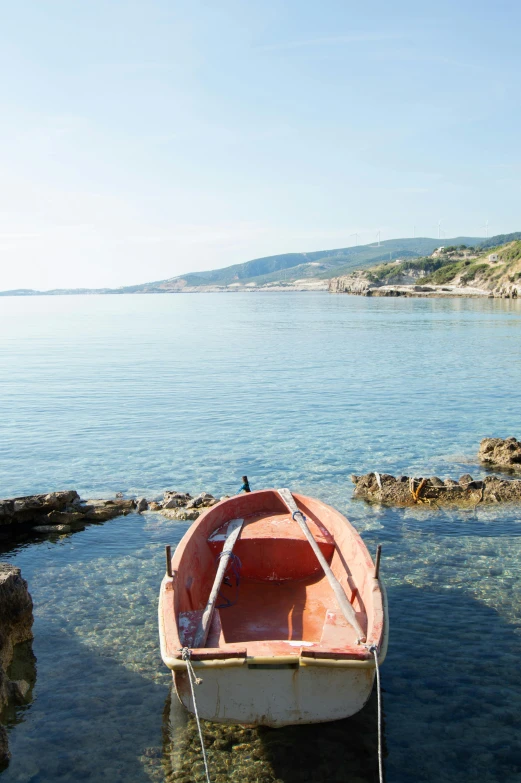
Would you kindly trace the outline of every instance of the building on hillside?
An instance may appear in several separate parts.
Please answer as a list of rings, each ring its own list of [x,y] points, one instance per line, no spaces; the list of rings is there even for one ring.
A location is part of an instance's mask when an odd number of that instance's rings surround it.
[[[497,262],[499,259],[499,257],[497,253],[493,253],[488,255],[488,261],[491,262]]]

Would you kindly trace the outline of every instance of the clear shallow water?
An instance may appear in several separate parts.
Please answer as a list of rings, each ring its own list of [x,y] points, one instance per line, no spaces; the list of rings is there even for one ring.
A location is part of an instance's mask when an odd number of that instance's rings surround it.
[[[458,477],[462,473],[483,474],[473,460],[481,437],[519,435],[521,391],[521,303],[495,300],[381,300],[325,295],[227,295],[0,299],[0,495],[8,496],[75,487],[84,497],[126,493],[152,496],[168,489],[235,492],[246,472],[254,488],[284,484],[324,499],[347,513],[372,549],[382,541],[392,626],[391,647],[383,670],[387,781],[521,780],[520,555],[521,508],[505,508],[458,512],[383,509],[351,501],[350,473],[372,471]],[[152,515],[125,517],[70,537],[25,545],[2,556],[20,566],[35,600],[35,651],[38,661],[33,703],[18,712],[9,736],[14,759],[2,778],[6,781],[126,780],[200,780],[202,769],[192,721],[170,706],[168,675],[158,656],[155,600],[163,568],[163,543],[177,543],[187,526]],[[377,773],[374,703],[356,717],[330,726],[251,731],[206,726],[214,780],[253,781],[374,781]]]

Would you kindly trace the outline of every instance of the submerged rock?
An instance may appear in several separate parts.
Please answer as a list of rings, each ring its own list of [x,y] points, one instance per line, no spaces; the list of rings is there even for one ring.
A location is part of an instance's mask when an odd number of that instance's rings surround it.
[[[468,474],[463,475],[458,482],[448,478],[443,482],[437,477],[425,478],[403,477],[396,478],[392,475],[373,472],[362,476],[350,476],[355,486],[353,497],[368,501],[403,507],[423,504],[435,507],[441,505],[474,506],[480,503],[521,502],[521,481],[502,479],[491,475],[482,480],[475,480]]]
[[[66,511],[62,512],[58,511],[54,511],[47,515],[46,516],[46,522],[50,525],[67,525],[73,530],[81,530],[85,529],[85,514],[78,511]]]
[[[88,500],[83,508],[85,509],[84,520],[90,522],[103,522],[112,519],[117,516],[123,515],[127,515],[136,509],[136,502],[133,500],[116,499],[114,500]]]
[[[486,438],[481,441],[478,453],[478,457],[484,464],[500,468],[505,468],[515,470],[521,470],[521,442],[514,437],[510,437],[506,439],[496,438]]]
[[[197,509],[177,508],[172,509],[160,509],[159,513],[160,513],[167,518],[172,519],[183,521],[190,521],[194,520],[198,518],[201,512]]]
[[[8,737],[6,729],[0,724],[0,773],[8,765],[10,758],[10,754],[8,744]]]
[[[15,680],[9,682],[10,690],[10,697],[16,704],[21,705],[27,702],[28,696],[31,689],[31,685],[28,681],[24,680]]]

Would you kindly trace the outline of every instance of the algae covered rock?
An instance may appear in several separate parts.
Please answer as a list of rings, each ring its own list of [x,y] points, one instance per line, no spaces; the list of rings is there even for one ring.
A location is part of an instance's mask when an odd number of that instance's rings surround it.
[[[490,475],[482,480],[474,480],[470,474],[466,474],[457,481],[450,479],[443,481],[437,477],[426,478],[401,476],[397,478],[391,475],[373,472],[362,476],[353,475],[351,478],[355,486],[353,498],[394,506],[403,507],[421,505],[435,507],[446,505],[453,505],[463,507],[471,507],[479,504],[521,502],[521,480],[509,480]]]

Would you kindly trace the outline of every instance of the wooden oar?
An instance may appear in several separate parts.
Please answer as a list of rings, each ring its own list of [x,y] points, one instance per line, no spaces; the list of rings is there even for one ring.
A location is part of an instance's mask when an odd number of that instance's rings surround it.
[[[356,632],[357,636],[358,642],[366,642],[366,637],[356,617],[356,614],[341,585],[334,575],[324,556],[307,525],[303,513],[299,510],[289,489],[284,488],[278,490],[279,495],[296,520],[311,546],[335,594],[336,599],[346,620],[350,623]]]
[[[235,544],[241,531],[244,519],[235,519],[228,522],[227,535],[219,561],[218,567],[211,592],[207,604],[197,628],[193,644],[193,648],[201,648],[205,646],[213,615],[218,594]]]

